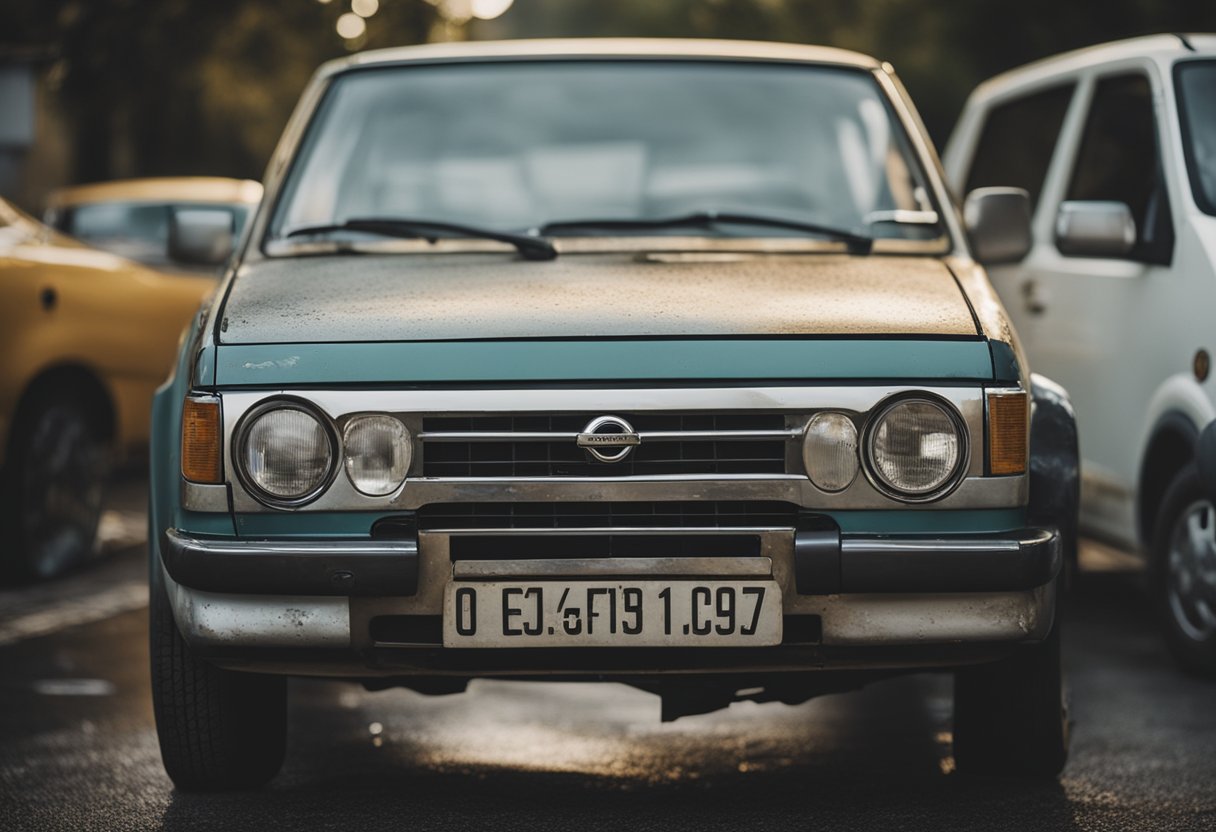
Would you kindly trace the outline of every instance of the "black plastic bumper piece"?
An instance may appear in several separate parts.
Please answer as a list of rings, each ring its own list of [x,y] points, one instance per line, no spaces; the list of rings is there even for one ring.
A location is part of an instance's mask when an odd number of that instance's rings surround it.
[[[175,582],[191,588],[208,592],[246,594],[372,596],[416,594],[418,585],[418,549],[416,540],[399,539],[389,540],[246,541],[190,538],[169,529],[165,535],[162,550],[165,567]]]
[[[798,594],[815,595],[854,593],[924,593],[1009,592],[1030,590],[1050,582],[1059,572],[1062,558],[1059,536],[1055,530],[1031,529],[990,536],[950,537],[878,537],[842,536],[836,531],[798,532],[795,543],[795,578]]]

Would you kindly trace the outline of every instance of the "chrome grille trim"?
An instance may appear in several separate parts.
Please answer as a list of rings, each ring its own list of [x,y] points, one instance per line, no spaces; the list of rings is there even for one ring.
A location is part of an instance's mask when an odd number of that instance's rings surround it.
[[[723,431],[692,431],[636,432],[641,442],[704,441],[759,441],[792,440],[800,438],[806,428],[781,430]],[[423,442],[504,442],[508,441],[527,442],[548,442],[565,441],[574,442],[580,436],[580,432],[471,432],[434,431],[420,433],[417,438]]]

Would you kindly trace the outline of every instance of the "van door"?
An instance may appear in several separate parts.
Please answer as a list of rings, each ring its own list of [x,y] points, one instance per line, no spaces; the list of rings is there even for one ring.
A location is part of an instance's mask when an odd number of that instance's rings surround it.
[[[1145,68],[1098,75],[1082,91],[1085,118],[1070,119],[1076,129],[1064,130],[1058,159],[1035,216],[1036,247],[1023,264],[1000,275],[1005,301],[1012,312],[1033,367],[1067,387],[1078,413],[1083,475],[1082,526],[1129,545],[1135,545],[1134,495],[1139,465],[1137,444],[1144,431],[1149,396],[1176,363],[1166,348],[1170,316],[1163,307],[1175,239],[1162,162],[1152,79]],[[1111,201],[1127,204],[1135,223],[1135,242],[1120,256],[1070,256],[1062,253],[1056,239],[1057,219],[1062,201]]]

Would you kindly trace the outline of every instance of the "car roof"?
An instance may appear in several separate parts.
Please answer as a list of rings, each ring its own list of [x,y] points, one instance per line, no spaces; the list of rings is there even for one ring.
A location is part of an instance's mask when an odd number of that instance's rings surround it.
[[[1216,57],[1216,34],[1186,34],[1177,33],[1152,35],[1105,43],[1074,50],[1036,61],[995,76],[983,82],[975,91],[974,98],[996,97],[1015,89],[1020,89],[1058,76],[1133,58],[1169,59],[1197,55]]]
[[[876,69],[882,66],[879,61],[863,54],[831,47],[737,40],[635,38],[584,38],[580,39],[530,39],[430,44],[368,51],[326,63],[318,73],[322,77],[357,68],[414,63],[434,63],[540,59],[626,59],[657,58],[799,62]]]
[[[256,204],[262,197],[262,185],[256,181],[219,177],[161,177],[119,180],[69,187],[56,190],[48,197],[48,207],[68,207],[89,203],[119,201],[230,203]]]

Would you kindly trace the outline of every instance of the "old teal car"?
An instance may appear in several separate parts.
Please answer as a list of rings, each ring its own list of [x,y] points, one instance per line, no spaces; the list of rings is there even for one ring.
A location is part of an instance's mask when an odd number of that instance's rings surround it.
[[[954,757],[960,771],[1055,777],[1068,751],[1055,609],[1075,527],[1076,446],[1067,395],[1030,371],[980,263],[1020,256],[1029,241],[1025,192],[994,188],[972,195],[962,221],[916,114],[889,65],[835,49],[727,42],[594,40],[428,46],[362,54],[323,67],[305,93],[269,166],[263,203],[238,245],[217,297],[186,336],[174,375],[155,397],[151,495],[152,679],[164,766],[180,789],[252,787],[273,778],[285,757],[287,676],[319,676],[453,694],[477,678],[622,681],[662,696],[663,719],[719,709],[741,699],[793,703],[905,672],[955,673]],[[210,226],[179,220],[179,247],[215,251]]]

